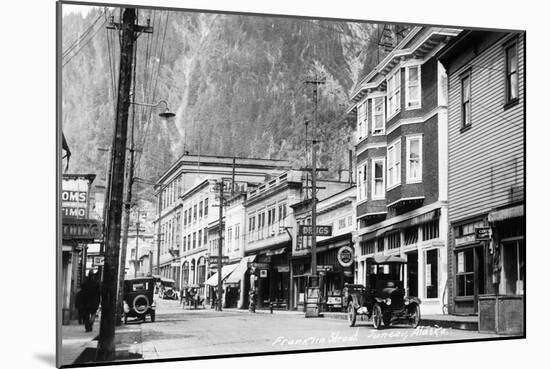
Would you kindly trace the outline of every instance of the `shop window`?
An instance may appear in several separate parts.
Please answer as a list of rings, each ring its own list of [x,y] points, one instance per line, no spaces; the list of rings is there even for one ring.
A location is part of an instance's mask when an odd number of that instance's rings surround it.
[[[383,252],[384,250],[384,238],[382,237],[377,239],[377,251],[379,252]]]
[[[428,298],[437,298],[438,296],[438,249],[433,249],[425,252],[425,274],[426,296]]]
[[[522,295],[524,294],[525,268],[525,245],[523,240],[511,242],[506,242],[502,244],[502,263],[503,267],[502,272],[502,278],[501,285],[504,289],[503,293],[507,294]]]
[[[405,245],[412,245],[417,243],[418,241],[418,228],[419,227],[415,226],[413,227],[409,227],[404,230],[404,241]]]
[[[430,222],[429,222],[422,225],[423,241],[439,238],[439,220],[435,220]]]
[[[398,231],[396,232],[394,232],[388,235],[388,249],[394,249],[399,248],[401,244],[400,239],[400,232]]]
[[[457,290],[457,296],[474,296],[474,249],[469,249],[463,251],[457,252],[456,256],[457,270],[456,276]]]

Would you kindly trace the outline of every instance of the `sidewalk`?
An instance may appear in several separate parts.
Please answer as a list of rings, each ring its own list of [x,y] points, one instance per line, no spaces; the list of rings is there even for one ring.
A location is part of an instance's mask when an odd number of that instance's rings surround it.
[[[420,325],[425,326],[435,326],[443,328],[448,328],[472,331],[478,331],[478,316],[460,316],[452,315],[434,314],[432,315],[425,315],[421,317]],[[333,319],[338,319],[347,320],[347,314],[343,312],[323,312],[322,314],[324,318]],[[303,311],[293,310],[280,310],[274,309],[273,314],[305,315]],[[225,311],[245,313],[249,313],[249,311],[245,309],[226,308]],[[270,309],[256,309],[256,314],[270,314]],[[366,321],[366,316],[357,315],[357,319],[360,321]]]
[[[92,332],[86,332],[83,325],[74,324],[62,326],[62,348],[61,352],[62,360],[62,365],[80,364],[94,362],[96,352],[99,332],[99,321],[95,322]],[[115,333],[116,355],[116,360],[134,360],[142,358],[141,351],[141,329],[139,325],[123,325],[116,328]]]

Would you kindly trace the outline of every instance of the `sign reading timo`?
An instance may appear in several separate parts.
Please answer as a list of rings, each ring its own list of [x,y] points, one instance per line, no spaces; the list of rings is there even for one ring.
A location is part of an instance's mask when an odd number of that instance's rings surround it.
[[[88,198],[89,182],[84,179],[67,179],[63,179],[61,196],[62,204],[62,216],[70,218],[86,218],[88,214],[87,210],[88,208]]]

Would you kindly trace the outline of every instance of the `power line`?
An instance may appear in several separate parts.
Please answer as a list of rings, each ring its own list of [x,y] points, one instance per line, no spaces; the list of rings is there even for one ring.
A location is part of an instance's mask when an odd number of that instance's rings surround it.
[[[99,14],[98,16],[88,28],[70,45],[69,45],[65,51],[63,51],[63,57],[65,57],[83,40],[92,30],[101,17],[101,16],[105,14],[107,8],[105,7],[102,14]]]
[[[102,28],[106,21],[104,21],[100,26],[86,42],[74,53],[73,54],[67,61],[63,63],[62,67],[64,67],[75,57],[82,51],[97,34]]]

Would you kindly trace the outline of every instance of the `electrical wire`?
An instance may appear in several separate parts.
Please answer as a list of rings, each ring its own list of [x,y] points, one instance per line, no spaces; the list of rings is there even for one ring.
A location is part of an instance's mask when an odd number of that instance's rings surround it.
[[[99,14],[98,16],[86,30],[70,45],[69,45],[63,53],[62,55],[64,59],[73,49],[77,47],[92,30],[99,20],[106,12],[107,7],[105,7],[102,14]]]
[[[100,26],[85,43],[66,60],[62,65],[62,67],[64,67],[75,57],[82,51],[97,34],[102,28],[106,21],[104,21]]]

